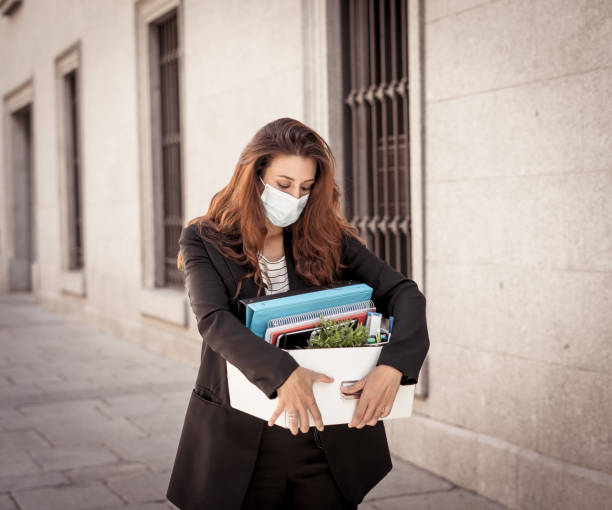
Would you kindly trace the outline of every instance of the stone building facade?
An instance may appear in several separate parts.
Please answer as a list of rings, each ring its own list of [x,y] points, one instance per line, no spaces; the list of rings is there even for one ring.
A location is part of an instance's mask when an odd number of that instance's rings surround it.
[[[453,482],[515,509],[607,508],[612,500],[612,189],[612,4],[606,0],[410,0],[393,2],[406,25],[394,26],[406,39],[408,130],[403,147],[409,155],[410,275],[426,295],[431,347],[419,381],[413,417],[386,423],[392,452]],[[0,130],[0,290],[33,292],[44,305],[196,365],[201,341],[184,290],[171,267],[177,227],[206,211],[211,195],[227,183],[241,150],[257,128],[278,117],[294,117],[312,126],[330,142],[339,162],[338,182],[347,197],[356,141],[346,124],[349,5],[337,0],[235,0],[220,2],[188,0],[91,0],[85,1],[1,0],[0,5],[0,91],[3,103]],[[367,16],[368,2],[355,2],[357,16]]]

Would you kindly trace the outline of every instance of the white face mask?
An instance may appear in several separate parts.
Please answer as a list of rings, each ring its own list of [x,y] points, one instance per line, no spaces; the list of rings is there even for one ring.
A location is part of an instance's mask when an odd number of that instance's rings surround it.
[[[260,175],[260,180],[264,183],[265,187],[261,195],[261,199],[264,205],[268,221],[274,225],[281,227],[287,226],[293,223],[298,219],[308,200],[309,194],[304,195],[298,199],[288,193],[282,191],[264,182]]]

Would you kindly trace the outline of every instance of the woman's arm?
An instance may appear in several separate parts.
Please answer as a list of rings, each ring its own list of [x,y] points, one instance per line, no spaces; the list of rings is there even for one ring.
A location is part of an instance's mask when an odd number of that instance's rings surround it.
[[[353,236],[345,236],[344,241],[343,263],[348,265],[348,277],[369,284],[373,289],[373,299],[379,312],[387,316],[394,316],[394,324],[390,342],[382,347],[377,365],[389,365],[402,372],[401,385],[417,384],[420,369],[424,361],[430,345],[426,321],[426,300],[415,282],[394,269]]]
[[[185,280],[191,307],[196,317],[198,330],[208,346],[242,371],[249,380],[264,392],[269,399],[277,398],[277,390],[299,365],[291,355],[267,342],[253,333],[230,311],[230,300],[222,280],[212,263],[205,245],[197,231],[197,225],[193,224],[183,228],[179,241],[184,267]]]
[[[345,239],[343,262],[348,265],[349,277],[366,283],[373,288],[372,298],[378,311],[388,316],[394,316],[394,324],[390,342],[382,347],[376,367],[364,377],[343,391],[348,394],[361,390],[360,398],[349,427],[361,428],[366,425],[376,426],[377,421],[390,413],[400,384],[415,384],[429,347],[429,341],[425,313],[425,298],[414,281],[407,278],[378,257],[357,239],[351,236]]]

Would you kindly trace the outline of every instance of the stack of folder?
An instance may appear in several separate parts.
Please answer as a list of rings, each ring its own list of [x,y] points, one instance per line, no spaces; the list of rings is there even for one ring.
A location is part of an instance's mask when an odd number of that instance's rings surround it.
[[[336,321],[349,319],[355,324],[370,324],[369,318],[377,315],[374,303],[371,299],[373,288],[362,282],[347,280],[326,286],[301,289],[240,300],[239,305],[240,315],[246,327],[265,341],[284,349],[302,366],[335,378],[333,383],[316,382],[313,386],[313,392],[325,425],[351,422],[359,397],[348,398],[340,390],[341,386],[350,384],[362,378],[376,366],[382,344],[388,342],[391,336],[392,320],[377,316],[376,331],[384,331],[385,342],[355,347],[297,349],[294,347],[305,347],[307,340],[320,324],[320,316]],[[276,408],[277,400],[268,398],[233,365],[227,361],[227,370],[231,405],[235,408],[266,420],[271,416]],[[385,419],[411,416],[414,394],[414,384],[399,387],[391,413]],[[287,423],[279,419],[276,424],[287,427]],[[314,426],[314,420],[310,415],[310,426]]]

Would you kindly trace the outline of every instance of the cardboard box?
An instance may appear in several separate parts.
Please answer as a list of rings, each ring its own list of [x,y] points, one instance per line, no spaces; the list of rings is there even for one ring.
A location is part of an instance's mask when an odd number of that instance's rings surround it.
[[[359,400],[354,397],[347,398],[340,390],[341,383],[345,381],[355,382],[363,377],[375,367],[383,345],[359,347],[292,349],[286,350],[301,366],[324,374],[334,378],[332,383],[317,382],[313,384],[313,393],[322,416],[323,425],[347,424],[351,421]],[[278,405],[278,398],[270,399],[256,386],[250,382],[238,368],[227,361],[227,372],[231,405],[235,408],[253,415],[267,421],[271,417]],[[411,416],[414,398],[415,385],[400,385],[390,414],[384,420]],[[276,421],[277,425],[288,428],[284,411]],[[309,411],[310,427],[315,425],[313,418]]]

